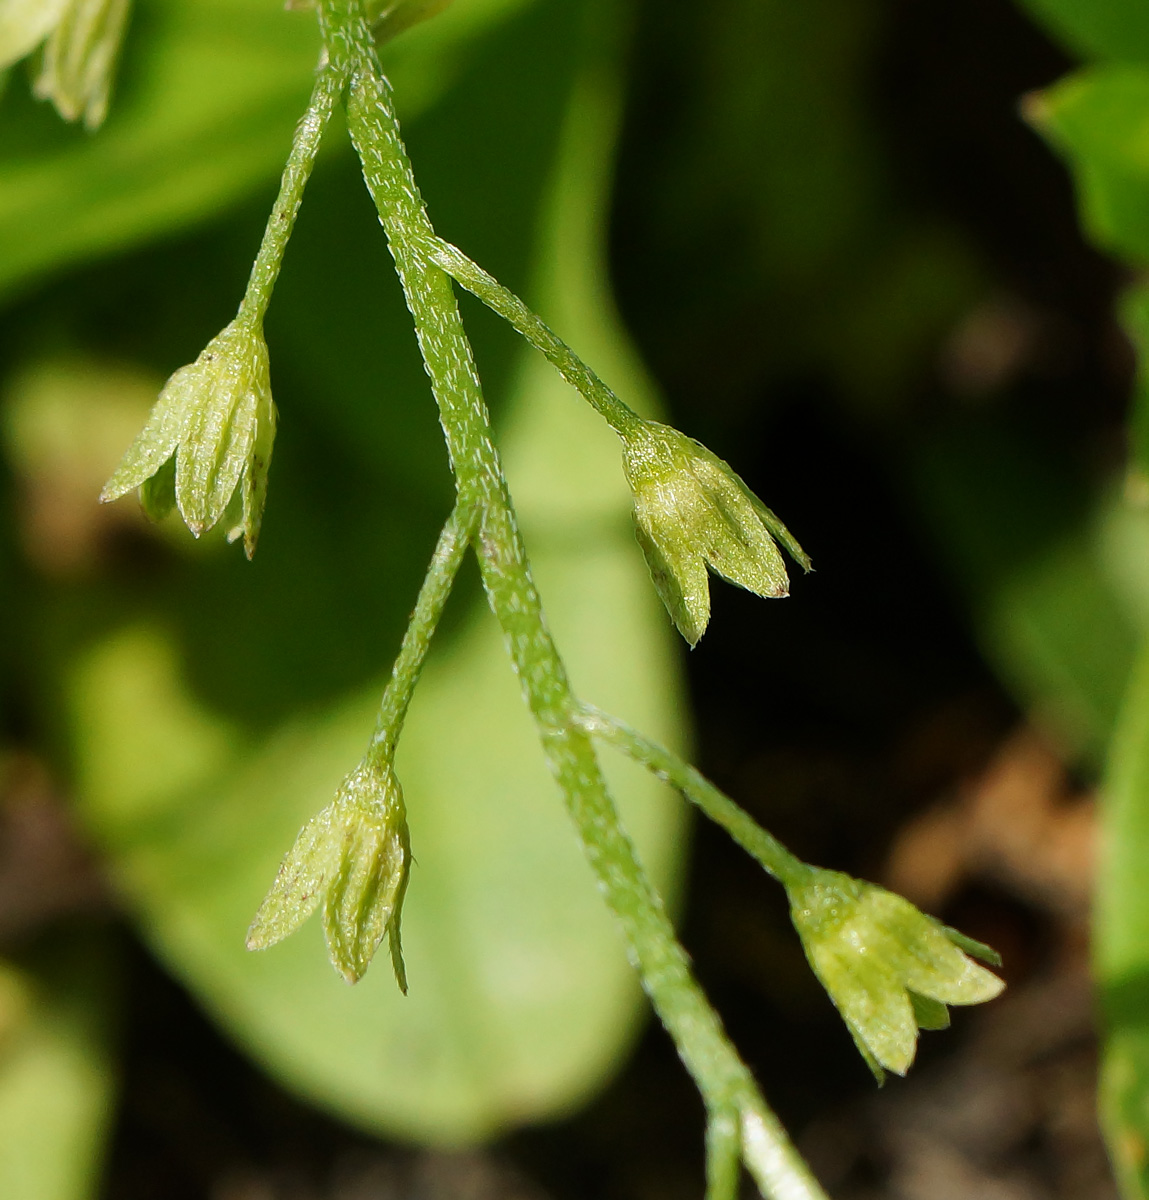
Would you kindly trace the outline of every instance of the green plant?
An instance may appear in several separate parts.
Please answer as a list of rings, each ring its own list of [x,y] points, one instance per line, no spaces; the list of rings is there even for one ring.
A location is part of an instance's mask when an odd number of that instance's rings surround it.
[[[1113,505],[1131,521],[1143,514],[1148,461],[1149,390],[1145,389],[1149,292],[1142,277],[1149,260],[1149,233],[1144,212],[1149,185],[1144,163],[1143,134],[1149,110],[1149,28],[1142,7],[1116,0],[1086,7],[1049,0],[1028,0],[1033,13],[1085,63],[1047,90],[1028,97],[1023,110],[1029,120],[1067,160],[1074,174],[1083,228],[1100,247],[1131,264],[1135,276],[1119,302],[1119,315],[1138,357],[1138,383],[1130,418],[1129,453],[1123,499]],[[1149,996],[1146,972],[1146,893],[1141,871],[1147,844],[1146,813],[1149,809],[1146,751],[1149,740],[1149,695],[1146,691],[1144,629],[1139,621],[1134,643],[1116,675],[1114,692],[1124,688],[1124,698],[1112,724],[1106,760],[1102,848],[1094,923],[1094,970],[1100,994],[1105,1040],[1099,1098],[1102,1122],[1123,1195],[1131,1198],[1149,1196],[1149,1125],[1146,1120],[1146,1098],[1149,1094],[1149,1045],[1143,1020]]]
[[[639,540],[662,600],[688,643],[698,642],[709,618],[706,567],[761,596],[786,596],[786,576],[775,538],[808,570],[810,561],[787,530],[725,463],[672,429],[644,420],[622,403],[521,301],[434,234],[415,183],[366,15],[357,0],[319,0],[325,55],[239,314],[196,360],[169,380],[148,424],[103,492],[107,501],[138,487],[148,514],[162,518],[175,505],[196,536],[223,520],[253,554],[262,514],[275,420],[268,387],[262,321],[324,128],[339,97],[346,95],[348,128],[390,245],[414,321],[456,479],[456,509],[444,530],[386,692],[371,745],[332,806],[305,827],[251,928],[249,947],[264,948],[292,932],[322,899],[331,960],[350,981],[360,978],[380,941],[389,936],[396,976],[406,991],[398,928],[410,854],[403,801],[392,768],[393,755],[430,640],[464,553],[474,547],[490,607],[498,620],[550,767],[653,1004],[703,1093],[708,1113],[709,1196],[732,1197],[741,1158],[767,1197],[821,1196],[694,981],[658,896],[651,888],[615,810],[592,747],[595,735],[607,738],[725,823],[787,888],[807,954],[880,1080],[883,1067],[903,1073],[912,1059],[917,1028],[944,1025],[944,1003],[977,1003],[998,993],[1001,982],[965,957],[966,950],[995,962],[992,952],[941,927],[889,893],[800,863],[672,755],[579,702],[547,629],[449,279],[471,290],[542,351],[610,424],[621,439]]]
[[[413,6],[389,8],[373,31],[359,3],[319,0],[324,58],[238,315],[191,364],[172,375],[143,431],[104,490],[107,501],[139,487],[145,511],[161,520],[175,507],[197,537],[219,523],[253,555],[261,525],[276,418],[270,395],[263,320],[325,125],[343,98],[348,129],[393,254],[437,404],[457,493],[403,640],[367,751],[329,806],[305,825],[252,925],[247,945],[262,949],[291,934],[321,902],[331,961],[347,980],[359,980],[385,937],[401,989],[407,989],[398,928],[410,862],[406,814],[393,759],[433,634],[467,551],[474,550],[487,599],[501,629],[547,760],[653,1004],[703,1093],[708,1115],[709,1193],[713,1200],[734,1195],[740,1159],[770,1197],[819,1196],[820,1190],[794,1151],[694,980],[668,917],[619,819],[595,756],[596,739],[615,746],[721,823],[785,886],[807,955],[875,1074],[908,1069],[919,1029],[944,1025],[946,1004],[978,1003],[996,994],[1002,984],[967,955],[995,961],[992,951],[946,928],[882,889],[801,863],[670,751],[578,699],[547,628],[451,280],[474,293],[548,358],[621,438],[624,473],[633,493],[636,532],[653,581],[676,627],[693,646],[710,618],[707,569],[761,596],[785,596],[788,582],[778,542],[807,570],[810,562],[786,528],[727,465],[696,442],[631,410],[519,299],[436,234],[428,219],[400,136],[389,84],[377,61],[376,40],[404,25]],[[89,86],[88,119],[98,123],[115,34],[114,21],[79,49],[103,65]],[[63,115],[74,116],[78,106],[55,95]],[[205,728],[205,743],[228,740]]]

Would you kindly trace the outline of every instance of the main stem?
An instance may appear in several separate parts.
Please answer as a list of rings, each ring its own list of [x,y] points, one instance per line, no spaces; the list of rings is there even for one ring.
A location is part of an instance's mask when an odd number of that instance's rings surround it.
[[[606,899],[620,925],[646,991],[711,1110],[735,1108],[741,1115],[744,1154],[763,1192],[777,1200],[826,1200],[764,1100],[694,978],[663,906],[647,880],[609,794],[588,734],[578,725],[579,706],[545,622],[493,440],[489,417],[450,278],[420,250],[434,234],[403,145],[388,85],[379,68],[360,0],[320,0],[320,23],[332,66],[346,68],[348,125],[399,274],[434,393],[461,502],[478,504],[481,514],[476,544],[484,588],[502,630],[526,700],[540,730],[543,748]]]
[[[814,873],[810,866],[799,859],[693,767],[633,728],[589,704],[583,704],[580,723],[587,732],[608,742],[676,789],[707,816],[718,824],[772,876],[787,888],[807,883]]]
[[[513,293],[454,246],[437,237],[420,249],[428,258],[505,320],[532,345],[536,347],[559,372],[620,435],[625,435],[643,422],[554,332]]]

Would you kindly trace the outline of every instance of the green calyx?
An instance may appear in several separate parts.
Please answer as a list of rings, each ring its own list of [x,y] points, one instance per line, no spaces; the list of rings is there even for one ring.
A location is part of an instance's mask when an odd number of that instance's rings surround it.
[[[996,965],[999,961],[992,950],[944,926],[892,892],[833,871],[813,868],[808,880],[787,887],[792,918],[811,966],[839,1011],[866,1062],[881,1083],[886,1069],[904,1075],[915,1055],[918,1029],[943,1029],[949,1024],[947,1005],[977,1004],[994,998],[1004,987],[1003,981],[971,959],[970,953]]]
[[[237,318],[213,339],[194,362],[177,370],[166,383],[146,424],[101,492],[101,502],[111,501],[138,487],[146,514],[157,521],[177,506],[187,527],[197,538],[227,516],[229,542],[243,535],[246,556],[251,559],[257,543],[266,496],[267,480],[276,425],[276,410],[271,397],[267,348],[258,324]]]
[[[333,802],[308,822],[285,857],[274,882],[252,922],[246,942],[248,950],[264,950],[294,933],[322,902],[324,929],[330,959],[337,972],[350,984],[361,979],[386,935],[397,981],[404,994],[407,988],[400,933],[401,909],[407,885],[411,858],[406,813],[400,785],[390,767],[365,761],[344,779]]]
[[[697,442],[667,425],[641,420],[622,433],[624,470],[633,494],[636,535],[657,590],[680,633],[693,648],[708,625],[710,611],[708,567],[721,577],[761,597],[785,597],[790,584],[778,541],[804,570],[810,570],[810,560],[780,520],[760,501],[728,464]]]

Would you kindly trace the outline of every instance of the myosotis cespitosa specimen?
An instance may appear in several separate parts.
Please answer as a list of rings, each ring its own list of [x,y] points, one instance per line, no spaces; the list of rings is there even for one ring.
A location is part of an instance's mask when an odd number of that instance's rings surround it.
[[[807,958],[874,1073],[905,1072],[913,1059],[918,1030],[944,1027],[950,1004],[976,1004],[999,993],[1001,981],[973,959],[996,963],[994,952],[950,929],[885,889],[799,861],[694,769],[646,737],[576,697],[546,626],[455,295],[455,283],[476,295],[537,347],[621,438],[623,470],[633,493],[635,533],[656,588],[676,628],[693,647],[709,623],[709,571],[765,598],[788,595],[785,553],[806,571],[811,564],[796,539],[726,463],[678,430],[637,416],[522,301],[435,232],[419,193],[376,53],[377,42],[444,7],[447,0],[315,0],[324,48],[310,104],[296,132],[279,193],[237,314],[193,362],[172,374],[146,424],[101,494],[108,501],[138,489],[145,512],[157,519],[176,509],[196,537],[219,523],[253,555],[264,508],[277,416],[271,395],[263,319],[325,126],[339,102],[390,247],[416,329],[456,483],[456,501],[430,564],[362,760],[291,846],[247,934],[250,949],[270,948],[320,908],[331,962],[348,982],[358,981],[385,940],[400,988],[406,990],[399,922],[412,859],[406,813],[392,761],[408,706],[445,602],[464,556],[474,550],[490,607],[501,626],[546,757],[650,999],[701,1091],[707,1113],[707,1200],[734,1200],[743,1163],[770,1200],[814,1200],[825,1196],[782,1129],[697,983],[658,896],[644,875],[600,772],[595,742],[612,746],[668,782],[725,829],[784,887]],[[101,123],[128,0],[15,0],[0,12],[0,67],[44,45],[37,93],[51,99],[65,118]]]

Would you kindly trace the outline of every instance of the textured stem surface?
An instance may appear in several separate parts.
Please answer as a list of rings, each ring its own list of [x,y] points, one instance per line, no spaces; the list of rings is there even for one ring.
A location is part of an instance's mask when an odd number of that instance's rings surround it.
[[[264,318],[281,265],[285,249],[292,232],[306,185],[317,156],[323,132],[339,98],[346,80],[346,73],[329,64],[320,67],[308,108],[296,128],[291,151],[282,176],[280,189],[262,239],[239,312],[241,317],[257,322]]]
[[[612,391],[551,328],[517,296],[450,243],[437,237],[424,248],[428,257],[505,320],[545,357],[559,372],[618,433],[624,434],[642,422],[640,417]]]
[[[415,325],[462,503],[476,503],[481,513],[475,544],[488,601],[501,626],[526,701],[538,725],[546,758],[564,797],[602,891],[619,924],[646,991],[712,1111],[739,1111],[746,1162],[764,1192],[775,1200],[824,1200],[824,1195],[761,1096],[692,974],[658,895],[652,890],[607,790],[589,734],[579,725],[580,708],[545,622],[492,436],[490,421],[450,278],[430,257],[426,248],[436,240],[403,145],[387,82],[378,67],[360,0],[320,0],[321,25],[332,65],[348,71],[348,126],[384,229]]]
[[[474,531],[477,509],[457,504],[442,530],[422,585],[382,700],[369,753],[373,761],[390,762],[434,633]]]
[[[669,751],[624,723],[588,704],[583,704],[581,723],[587,731],[612,745],[668,783],[719,825],[771,875],[786,886],[799,885],[811,878],[813,869],[796,857],[699,772]]]

